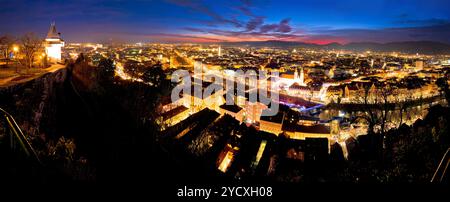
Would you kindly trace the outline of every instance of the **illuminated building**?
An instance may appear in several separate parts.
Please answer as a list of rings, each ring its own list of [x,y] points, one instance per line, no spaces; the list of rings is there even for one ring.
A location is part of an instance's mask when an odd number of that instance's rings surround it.
[[[160,126],[160,130],[164,130],[169,127],[175,125],[180,122],[187,118],[190,114],[188,113],[190,112],[188,108],[182,105],[181,101],[183,99],[179,99],[173,102],[171,102],[171,100],[170,96],[162,97],[162,98],[156,110],[160,116],[156,119],[156,123]]]
[[[416,70],[422,70],[424,65],[423,66],[423,61],[421,60],[419,60],[415,62],[415,66]]]
[[[234,159],[234,157],[239,150],[239,148],[237,147],[233,147],[232,145],[228,144],[225,147],[225,148],[220,154],[218,158],[216,163],[219,170],[223,172],[223,173],[227,172],[227,171],[231,165]]]
[[[267,143],[267,141],[265,140],[263,140],[260,145],[256,156],[252,164],[252,168],[254,169],[258,166],[261,159],[265,150]]]
[[[177,107],[172,110],[168,111],[161,115],[159,119],[157,119],[157,123],[159,124],[161,130],[165,130],[167,128],[177,124],[178,123],[186,119],[190,115],[189,113],[189,109],[186,107],[182,105]]]
[[[332,99],[335,101],[333,102],[338,102],[338,98],[342,98],[343,97],[344,89],[342,86],[330,86],[327,88],[326,95],[327,97]],[[348,88],[347,89],[348,91]]]
[[[329,138],[331,137],[331,133],[330,128],[321,124],[311,125],[312,126],[304,125],[299,125],[295,124],[289,126],[285,124],[283,128],[283,129],[290,138],[295,139],[301,140],[305,140],[305,138]]]
[[[312,89],[310,87],[306,86],[304,86],[296,82],[295,82],[287,89],[289,89],[288,94],[289,92],[289,95],[303,96],[306,97],[310,95]]]
[[[336,66],[332,66],[334,67],[330,68],[330,70],[328,70],[327,75],[329,78],[333,78],[335,74]]]
[[[274,116],[262,116],[260,119],[260,130],[275,134],[275,135],[279,136],[278,135],[283,132],[282,129],[283,122],[285,114],[286,113],[280,112],[279,112]]]
[[[254,123],[259,122],[261,117],[262,111],[268,108],[265,104],[258,102],[252,103],[254,102],[247,102],[245,106],[245,110],[244,114],[245,118],[245,122],[250,123]]]
[[[302,67],[300,71],[300,76],[299,77],[295,77],[296,81],[300,83],[302,85],[304,85],[304,71]],[[296,71],[297,75],[298,75],[297,69]]]
[[[297,68],[296,67],[294,74],[290,73],[284,73],[280,75],[280,79],[278,83],[278,86],[286,88],[286,89],[294,84],[302,86],[305,86],[305,81],[304,83],[305,78],[304,77],[304,73],[303,68],[300,69],[300,73],[299,73]]]
[[[338,139],[339,137],[340,139],[340,123],[338,119],[334,119],[336,120],[332,120],[330,124],[330,131],[331,135]]]
[[[204,95],[205,89],[207,89],[198,84],[195,84],[191,86],[190,92],[183,92],[182,96],[183,96],[181,103],[185,106],[190,109],[191,113],[195,113],[200,111],[206,108],[220,112],[220,106],[225,103],[225,99],[223,97],[223,90],[215,91],[210,94],[208,94]],[[196,94],[196,89],[199,90]],[[207,86],[207,84],[204,85]],[[214,85],[216,84],[211,84]]]
[[[64,42],[61,38],[60,33],[57,32],[56,29],[55,23],[52,23],[48,32],[47,36],[45,40],[45,52],[50,62],[60,62],[61,60],[61,48],[64,47]]]

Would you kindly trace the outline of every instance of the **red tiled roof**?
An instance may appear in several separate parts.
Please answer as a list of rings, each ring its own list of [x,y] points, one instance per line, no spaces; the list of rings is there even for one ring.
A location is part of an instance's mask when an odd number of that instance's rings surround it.
[[[163,120],[166,120],[175,116],[189,109],[182,105],[181,105],[177,107],[163,114],[162,113]]]

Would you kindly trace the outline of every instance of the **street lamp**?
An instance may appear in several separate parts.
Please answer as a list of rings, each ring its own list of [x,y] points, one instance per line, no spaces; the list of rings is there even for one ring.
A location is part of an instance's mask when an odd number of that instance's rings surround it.
[[[16,54],[19,50],[19,47],[15,45],[13,46],[13,50]]]
[[[16,45],[14,45],[13,48],[12,47],[14,53],[13,58],[16,59],[17,57],[17,52],[19,51],[19,47]],[[18,72],[19,72],[18,69],[18,65],[16,64],[14,64],[15,68],[15,71]]]
[[[45,52],[41,54],[42,55],[38,57],[40,57],[42,66],[45,67],[47,66],[47,57],[45,56],[47,56]]]

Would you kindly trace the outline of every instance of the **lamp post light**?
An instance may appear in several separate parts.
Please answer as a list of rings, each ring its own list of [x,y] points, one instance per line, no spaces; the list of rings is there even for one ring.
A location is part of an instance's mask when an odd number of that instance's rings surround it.
[[[12,49],[14,54],[13,57],[15,60],[17,58],[17,54],[19,51],[19,47],[17,45],[13,45]]]
[[[19,51],[19,47],[16,45],[14,45],[12,49],[13,49],[14,57],[15,58],[17,58],[17,56],[16,56]]]
[[[14,54],[13,57],[15,59],[17,58],[17,54],[19,51],[19,47],[17,45],[13,45],[13,48],[12,49]],[[19,72],[18,68],[18,64],[15,63],[14,65],[15,67],[15,71],[18,72]]]
[[[45,68],[47,67],[47,57],[46,53],[42,53],[40,57],[41,59],[42,66]]]

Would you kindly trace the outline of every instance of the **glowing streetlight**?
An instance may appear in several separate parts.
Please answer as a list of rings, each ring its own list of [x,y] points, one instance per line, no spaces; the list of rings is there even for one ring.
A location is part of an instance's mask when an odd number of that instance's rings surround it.
[[[14,52],[18,52],[19,51],[19,47],[15,45],[14,47],[13,45],[13,50]]]

